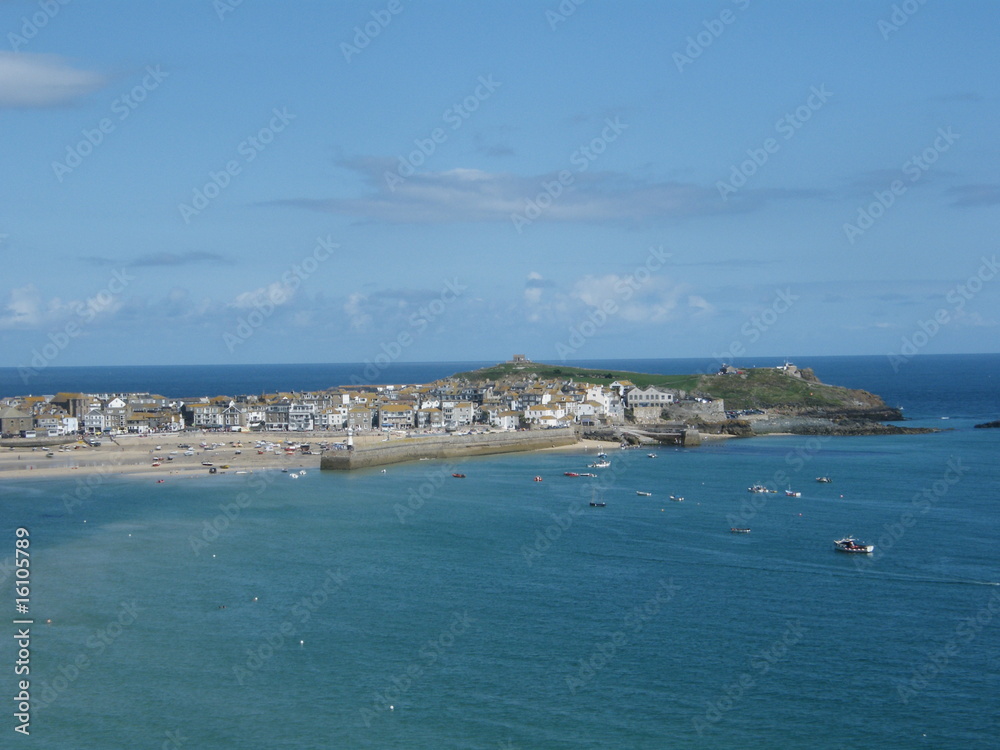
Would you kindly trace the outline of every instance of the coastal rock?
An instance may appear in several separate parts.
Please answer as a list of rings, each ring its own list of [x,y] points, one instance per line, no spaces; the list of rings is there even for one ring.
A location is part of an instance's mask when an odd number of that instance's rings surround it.
[[[978,424],[973,427],[977,428],[1000,428],[1000,420],[995,420],[990,422]]]

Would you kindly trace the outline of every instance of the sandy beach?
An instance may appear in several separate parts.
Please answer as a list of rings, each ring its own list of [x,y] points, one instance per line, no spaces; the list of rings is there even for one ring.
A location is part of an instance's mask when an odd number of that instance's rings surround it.
[[[344,433],[274,433],[262,434],[189,433],[145,436],[128,435],[116,437],[114,441],[102,437],[100,447],[92,447],[80,441],[69,442],[62,446],[35,449],[22,447],[0,449],[0,479],[61,478],[84,475],[147,475],[158,479],[206,476],[211,468],[202,464],[211,463],[218,474],[267,470],[320,469],[319,443],[345,442]],[[587,440],[564,446],[540,449],[546,451],[589,453],[618,450],[618,442]],[[259,439],[281,446],[287,441],[309,443],[316,449],[312,455],[300,453],[287,454],[281,449],[261,452],[254,446]],[[386,437],[379,433],[354,435],[354,444],[361,445],[382,442]],[[180,445],[190,445],[195,454],[186,457]],[[223,444],[211,449],[212,443]],[[209,448],[199,447],[205,441]]]

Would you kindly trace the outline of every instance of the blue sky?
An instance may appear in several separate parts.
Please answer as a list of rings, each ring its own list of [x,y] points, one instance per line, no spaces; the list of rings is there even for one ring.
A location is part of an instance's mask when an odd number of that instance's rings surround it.
[[[1000,6],[992,2],[572,2],[286,2],[189,0],[96,3],[0,1],[0,264],[0,367],[119,364],[491,360],[521,352],[539,361],[625,357],[741,357],[996,351],[1000,304],[996,263],[1000,150],[997,37]]]

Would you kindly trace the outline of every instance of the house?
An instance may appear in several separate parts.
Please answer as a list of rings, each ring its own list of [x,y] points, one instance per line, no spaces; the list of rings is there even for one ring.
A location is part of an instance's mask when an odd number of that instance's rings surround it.
[[[408,429],[413,427],[415,423],[415,412],[412,404],[404,403],[392,403],[380,405],[378,415],[380,428],[384,430],[393,429]]]
[[[416,413],[417,427],[424,429],[443,429],[444,425],[444,419],[442,411],[436,407],[427,407],[419,409]]]
[[[33,418],[28,414],[12,407],[8,407],[0,410],[0,433],[7,434],[18,434],[25,430],[30,430],[33,426]]]
[[[650,386],[646,388],[633,387],[626,394],[626,402],[628,408],[644,407],[654,406],[664,407],[675,402],[676,398],[674,392],[658,388],[654,386]]]
[[[500,429],[512,431],[518,429],[520,424],[521,412],[507,410],[497,413],[491,423]]]
[[[445,425],[453,425],[457,426],[470,425],[473,423],[475,414],[472,402],[453,402],[447,401],[442,404],[443,417]]]

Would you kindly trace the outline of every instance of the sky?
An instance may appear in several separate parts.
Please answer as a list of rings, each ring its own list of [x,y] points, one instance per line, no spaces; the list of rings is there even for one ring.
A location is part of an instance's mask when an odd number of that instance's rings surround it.
[[[0,365],[38,370],[54,366],[500,360],[520,352],[537,361],[614,358],[708,357],[728,362],[771,356],[878,354],[901,361],[920,354],[997,352],[1000,306],[997,225],[1000,191],[999,3],[991,2],[826,2],[739,0],[672,2],[382,0],[358,2],[0,0]]]

